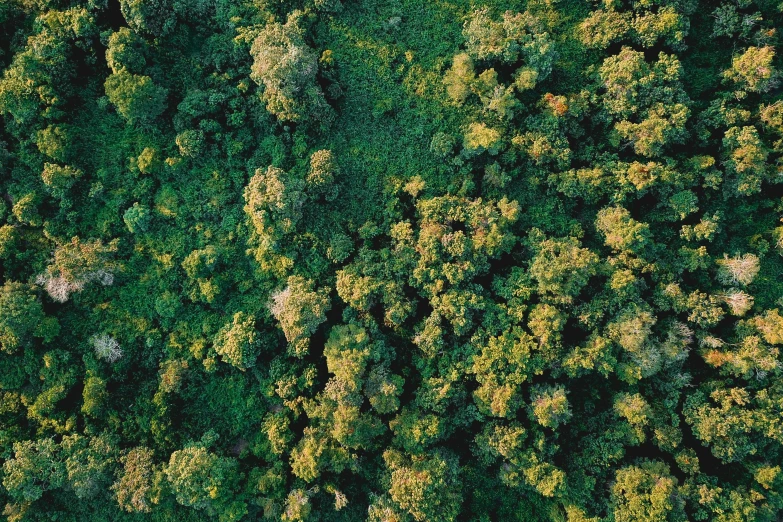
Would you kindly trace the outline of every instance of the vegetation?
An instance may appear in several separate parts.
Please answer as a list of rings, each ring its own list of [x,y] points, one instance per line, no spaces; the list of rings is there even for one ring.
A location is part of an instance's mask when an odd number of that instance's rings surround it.
[[[783,5],[774,1],[566,0],[424,2],[409,0],[3,0],[0,4],[0,510],[8,522],[257,520],[405,522],[498,521],[609,522],[666,521],[773,522],[783,517],[783,67],[778,47]]]

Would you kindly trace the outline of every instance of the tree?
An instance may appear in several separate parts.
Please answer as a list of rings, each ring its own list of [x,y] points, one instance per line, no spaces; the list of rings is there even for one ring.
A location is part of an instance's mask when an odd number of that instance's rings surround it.
[[[752,323],[756,329],[760,332],[766,342],[775,345],[783,344],[783,318],[780,314],[778,308],[770,310],[766,310],[763,315],[757,316],[752,319]]]
[[[690,111],[684,104],[680,103],[669,105],[658,103],[646,111],[646,118],[638,123],[633,123],[627,120],[619,122],[615,125],[615,129],[621,137],[629,141],[633,146],[636,153],[646,157],[653,157],[661,154],[664,147],[669,144],[683,142],[687,136],[685,125]]]
[[[152,121],[162,114],[166,107],[167,90],[154,83],[150,77],[131,73],[123,69],[111,75],[106,80],[104,84],[106,94],[110,102],[114,105],[118,112],[122,116],[130,123],[143,123]]]
[[[640,252],[648,243],[651,236],[649,226],[645,223],[640,223],[632,218],[629,211],[621,207],[607,207],[597,212],[596,227],[604,236],[606,245],[618,251]]]
[[[650,343],[652,334],[652,327],[657,323],[657,319],[650,311],[633,304],[621,312],[615,320],[608,325],[608,337],[618,343],[629,355],[632,363],[627,368],[634,376],[629,375],[628,380],[632,381],[642,377],[648,377],[660,370],[662,363],[662,354],[658,347]]]
[[[637,393],[633,394],[625,393],[621,393],[615,396],[613,408],[616,414],[620,417],[625,419],[631,427],[637,441],[644,442],[645,438],[645,429],[650,422],[653,412],[649,404],[641,394]]]
[[[123,356],[123,352],[117,340],[107,334],[94,335],[90,340],[95,352],[95,356],[112,364],[117,361]]]
[[[112,33],[108,40],[106,55],[106,60],[113,73],[118,73],[123,70],[127,70],[129,73],[136,74],[141,73],[146,63],[144,55],[146,48],[144,40],[126,27],[122,27],[117,31]]]
[[[467,128],[464,134],[463,144],[465,151],[471,155],[486,151],[493,155],[498,153],[500,149],[502,141],[501,133],[496,129],[488,126],[483,123],[472,123]]]
[[[645,461],[637,466],[628,466],[616,471],[616,481],[612,487],[612,506],[613,520],[620,522],[686,521],[684,510],[684,502],[677,494],[677,479],[671,475],[667,465],[657,461]]]
[[[736,193],[745,196],[760,192],[762,182],[767,180],[771,173],[767,161],[769,152],[763,143],[756,128],[752,125],[743,127],[732,127],[726,131],[723,141],[723,146],[727,153],[727,165],[729,172],[736,174]]]
[[[629,30],[631,26],[631,17],[629,13],[610,10],[599,9],[592,12],[579,26],[579,35],[582,42],[587,47],[592,48],[605,49],[612,43],[623,38]]]
[[[596,273],[599,256],[587,249],[581,248],[578,240],[572,237],[554,239],[542,239],[533,244],[536,252],[530,266],[530,274],[538,284],[538,292],[558,302],[570,303],[579,292],[587,283],[590,277]]]
[[[658,61],[651,64],[646,61],[643,53],[636,51],[629,47],[623,47],[618,54],[605,59],[599,70],[599,77],[604,91],[602,98],[604,109],[613,117],[628,118],[643,111],[649,107],[664,100],[670,105],[682,104],[687,101],[687,97],[679,82],[682,66],[675,56],[662,53],[658,54]]]
[[[521,387],[537,370],[540,363],[533,358],[533,352],[535,348],[534,340],[519,328],[496,337],[489,338],[479,352],[472,357],[472,366],[469,370],[480,384],[479,388],[474,392],[474,398],[479,410],[486,414],[501,417],[514,417],[518,408],[522,405]]]
[[[736,316],[743,316],[752,308],[754,301],[753,296],[735,288],[729,290],[722,295],[723,300],[728,306],[732,314]]]
[[[333,201],[337,196],[337,188],[334,184],[337,177],[339,177],[340,169],[333,152],[329,150],[317,150],[310,156],[310,165],[306,180],[308,189],[316,195],[321,195],[328,201]]]
[[[559,425],[567,423],[572,415],[565,388],[561,386],[552,386],[542,387],[541,386],[534,388],[531,398],[531,404],[534,418],[541,425],[548,428],[557,429]]]
[[[467,100],[471,93],[471,86],[476,78],[473,61],[468,53],[459,53],[453,57],[452,65],[445,75],[443,81],[447,94],[453,103],[460,106]]]
[[[106,381],[92,371],[88,371],[87,376],[84,381],[84,389],[82,393],[83,401],[81,411],[86,415],[94,417],[99,417],[102,412],[104,404],[108,395],[106,388]]]
[[[19,348],[24,348],[32,344],[34,336],[40,337],[44,335],[45,322],[45,316],[40,302],[30,287],[21,283],[7,281],[0,289],[0,347],[6,354],[14,354]]]
[[[244,196],[246,203],[244,210],[251,219],[256,232],[260,237],[272,239],[293,231],[302,214],[302,207],[306,199],[303,191],[305,186],[304,181],[281,169],[270,166],[266,170],[262,169],[257,170],[245,189]]]
[[[255,365],[259,352],[260,339],[258,337],[258,333],[255,329],[255,318],[243,312],[237,312],[233,317],[232,322],[225,325],[216,335],[214,341],[214,348],[224,361],[241,370],[249,368]]]
[[[73,80],[79,73],[79,64],[83,62],[78,58],[81,53],[92,46],[97,30],[94,18],[85,7],[75,7],[70,9],[46,9],[37,17],[31,34],[25,32],[18,47],[14,46],[14,53],[10,64],[3,72],[3,77],[0,81],[0,113],[10,116],[17,132],[28,134],[40,126],[59,118],[76,92]],[[91,59],[88,51],[86,61]],[[16,23],[23,23],[19,18]]]
[[[744,286],[748,286],[754,280],[760,269],[758,257],[753,254],[745,254],[741,256],[737,255],[731,259],[724,253],[724,258],[716,260],[718,267],[718,278],[721,283],[727,285],[733,285],[738,284]]]
[[[3,465],[4,476],[2,484],[12,499],[22,502],[32,502],[38,500],[45,492],[61,487],[65,482],[67,475],[66,467],[57,444],[50,438],[13,443],[13,458],[7,459]]]
[[[735,56],[732,61],[732,67],[722,73],[725,79],[736,84],[741,89],[757,93],[769,91],[778,86],[780,74],[772,64],[775,54],[774,49],[770,46],[763,47],[749,47],[740,55]]]
[[[556,55],[548,34],[544,32],[538,19],[529,13],[514,13],[507,11],[503,14],[502,21],[495,21],[487,8],[473,12],[469,20],[465,22],[463,33],[465,37],[468,53],[477,60],[486,61],[498,61],[515,64],[522,56],[525,60],[527,67],[536,72],[538,80],[544,80],[549,74]]]
[[[175,140],[181,155],[187,157],[197,157],[203,151],[205,144],[205,139],[204,132],[199,129],[189,129],[178,134]]]
[[[740,38],[747,39],[750,37],[752,31],[758,28],[758,24],[763,20],[761,14],[757,12],[748,14],[741,13],[737,11],[738,6],[729,3],[725,3],[716,8],[712,15],[715,20],[712,36],[717,37],[725,36],[732,37],[739,33]],[[738,7],[745,7],[741,3]]]
[[[151,215],[150,211],[147,207],[143,206],[137,202],[127,209],[123,215],[123,220],[126,226],[131,233],[136,234],[142,233],[147,231],[151,219]]]
[[[262,96],[269,112],[284,121],[321,120],[325,118],[329,111],[324,95],[316,80],[318,69],[318,54],[305,44],[303,31],[298,27],[296,18],[292,18],[284,25],[277,23],[269,23],[261,31],[253,43],[250,53],[253,58],[251,78],[264,89]]]
[[[309,496],[306,491],[298,488],[290,492],[286,499],[285,508],[281,517],[284,522],[299,522],[306,521],[310,516],[312,508]]]
[[[326,312],[330,309],[329,288],[323,288],[315,291],[315,283],[300,276],[292,276],[288,278],[286,287],[273,293],[269,304],[269,308],[272,314],[279,322],[289,344],[288,349],[290,354],[301,357],[307,353],[309,345],[309,338],[324,321]]]
[[[219,457],[201,446],[191,446],[173,452],[168,463],[163,470],[169,485],[178,503],[212,514],[217,514],[234,509],[232,505],[233,493],[239,479],[236,460],[231,458]]]
[[[123,469],[117,481],[113,484],[111,489],[115,492],[117,500],[121,508],[128,512],[149,513],[153,504],[152,491],[153,474],[155,470],[152,450],[145,447],[138,447],[130,450],[120,459],[123,465]]]
[[[41,177],[44,183],[50,190],[53,195],[57,197],[64,197],[65,193],[70,189],[77,180],[83,176],[83,172],[79,169],[68,166],[62,166],[50,163],[45,163]]]
[[[101,240],[83,241],[77,237],[73,237],[70,242],[57,245],[52,259],[44,272],[36,276],[36,283],[44,287],[51,298],[60,303],[67,301],[72,293],[81,292],[88,283],[97,282],[105,286],[113,284],[114,278],[114,273],[117,267],[110,259],[110,255],[116,252],[117,248],[116,240],[105,246]]]
[[[459,485],[459,476],[456,458],[445,452],[434,452],[414,461],[408,461],[397,452],[390,450],[384,453],[384,459],[391,471],[391,483],[389,491],[390,498],[417,521],[446,522],[455,520],[459,513],[462,496]]]
[[[689,31],[689,22],[686,16],[681,15],[674,6],[663,6],[655,12],[649,11],[641,15],[637,15],[632,22],[632,26],[635,40],[647,48],[653,47],[660,39],[667,45],[679,50],[683,48],[683,42]]]
[[[77,434],[64,437],[60,445],[65,461],[65,466],[67,474],[67,483],[74,492],[77,498],[82,499],[93,497],[103,492],[110,479],[110,471],[114,463],[114,447],[111,441],[105,436],[93,437],[85,437]]]
[[[324,348],[324,355],[329,372],[333,374],[351,390],[357,390],[361,389],[366,367],[372,352],[368,334],[364,329],[354,324],[333,327]]]
[[[176,24],[176,19],[171,0],[121,0],[120,5],[122,13],[131,29],[139,33],[156,37],[164,36],[171,32]]]
[[[751,407],[751,397],[746,389],[735,387],[730,388],[716,389],[709,394],[709,400],[701,390],[691,394],[687,399],[683,411],[686,422],[691,425],[695,436],[705,444],[709,445],[712,454],[724,462],[740,462],[749,455],[758,452],[757,440],[762,443],[762,438],[756,439],[752,433],[759,429],[756,415]]]
[[[404,383],[404,379],[398,375],[390,374],[389,370],[382,366],[375,366],[369,373],[366,380],[364,391],[365,395],[369,400],[371,406],[380,415],[392,413],[398,410],[400,406],[399,396],[402,391]]]

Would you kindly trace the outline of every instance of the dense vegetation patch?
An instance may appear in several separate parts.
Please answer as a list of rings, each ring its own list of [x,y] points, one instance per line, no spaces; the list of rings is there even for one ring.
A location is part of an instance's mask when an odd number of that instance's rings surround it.
[[[237,521],[241,520],[410,522],[491,521],[646,522],[670,521],[773,522],[783,514],[783,105],[777,28],[783,26],[783,5],[767,0],[529,0],[4,0],[0,4],[0,505],[7,521]]]

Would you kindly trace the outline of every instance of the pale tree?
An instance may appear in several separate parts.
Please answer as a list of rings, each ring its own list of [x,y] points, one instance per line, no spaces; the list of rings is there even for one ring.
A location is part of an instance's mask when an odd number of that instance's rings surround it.
[[[153,459],[153,451],[145,447],[137,447],[130,450],[120,459],[123,467],[118,479],[111,488],[114,492],[121,508],[128,512],[149,513],[153,504],[152,491],[153,476],[156,468]]]
[[[118,249],[116,240],[105,246],[101,240],[83,241],[77,237],[73,237],[71,241],[57,246],[52,259],[44,272],[37,276],[36,283],[44,288],[52,299],[62,303],[67,301],[71,294],[81,292],[88,283],[97,282],[105,286],[112,284],[117,266],[109,257]]]
[[[90,342],[93,347],[97,357],[110,363],[114,363],[123,357],[123,352],[117,340],[107,334],[97,334],[90,338]]]
[[[753,307],[754,297],[741,290],[736,288],[732,288],[720,296],[726,304],[733,315],[738,316],[743,316]]]
[[[567,423],[572,415],[571,409],[567,397],[567,392],[563,386],[539,386],[534,388],[531,399],[531,405],[534,419],[540,424],[545,427],[556,429],[559,425]]]
[[[223,361],[243,371],[255,365],[259,352],[260,339],[258,333],[255,329],[255,318],[243,312],[237,312],[233,317],[231,322],[225,325],[216,335],[214,341],[214,349],[222,357]]]
[[[270,166],[266,169],[258,169],[250,180],[244,192],[245,205],[244,210],[250,218],[256,232],[260,237],[273,239],[281,235],[292,232],[301,218],[303,205],[306,199],[304,192],[305,181],[277,167]]]
[[[284,121],[298,121],[306,119],[322,119],[328,114],[329,108],[317,80],[318,64],[318,54],[305,43],[303,31],[297,24],[295,17],[284,25],[279,23],[269,23],[263,28],[254,42],[250,51],[253,61],[250,77],[264,88],[262,96],[267,106],[268,111]]]
[[[613,520],[617,522],[666,522],[685,521],[684,501],[677,493],[677,479],[671,474],[668,466],[664,463],[652,461],[645,461],[637,465],[627,466],[616,471],[616,479],[611,491],[611,501]]]
[[[288,343],[288,351],[293,355],[300,357],[307,353],[309,345],[309,338],[326,319],[326,312],[330,309],[329,288],[315,289],[315,283],[300,276],[290,276],[287,281],[287,286],[273,293],[269,305],[270,312],[279,322]]]
[[[735,56],[732,61],[732,67],[724,72],[723,76],[729,81],[733,82],[741,89],[751,92],[768,92],[779,85],[780,73],[772,64],[775,56],[775,50],[770,46],[763,47],[749,47],[740,55]]]
[[[315,196],[322,196],[328,201],[333,201],[336,197],[338,192],[335,183],[335,179],[340,175],[340,168],[334,153],[330,150],[317,150],[311,156],[309,170],[306,179],[307,187]]]
[[[718,278],[722,285],[737,285],[746,286],[752,283],[760,270],[759,259],[756,255],[747,253],[741,256],[737,255],[730,259],[725,253],[724,258],[716,261],[718,268]]]

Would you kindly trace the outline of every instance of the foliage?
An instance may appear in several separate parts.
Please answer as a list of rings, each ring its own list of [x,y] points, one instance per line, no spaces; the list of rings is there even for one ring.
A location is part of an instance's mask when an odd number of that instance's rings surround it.
[[[250,521],[662,521],[773,522],[783,517],[783,199],[783,111],[778,3],[747,0],[587,2],[256,0],[0,0],[0,512],[10,521]]]

